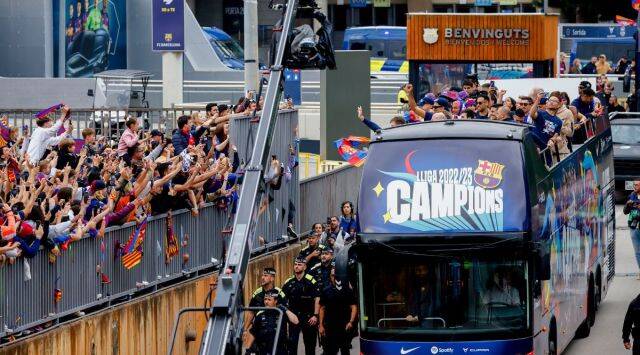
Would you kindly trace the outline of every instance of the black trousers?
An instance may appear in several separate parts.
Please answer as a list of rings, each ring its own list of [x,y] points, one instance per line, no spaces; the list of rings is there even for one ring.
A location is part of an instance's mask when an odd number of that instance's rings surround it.
[[[337,355],[339,351],[341,355],[350,355],[350,346],[351,338],[347,335],[346,331],[342,332],[329,333],[322,339],[323,353],[325,355]]]
[[[303,341],[306,355],[314,355],[317,341],[317,326],[309,326],[307,322],[296,325],[289,324],[289,355],[297,355],[300,331],[303,335]]]
[[[635,355],[640,355],[640,338],[639,340],[635,340],[634,338],[632,349],[632,354]]]

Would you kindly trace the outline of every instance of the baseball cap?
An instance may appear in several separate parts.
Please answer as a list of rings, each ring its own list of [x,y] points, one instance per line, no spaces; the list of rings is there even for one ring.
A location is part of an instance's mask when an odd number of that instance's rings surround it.
[[[450,107],[447,98],[441,97],[440,97],[435,101],[434,106],[435,107],[443,107],[446,109],[448,109]]]
[[[581,81],[578,87],[583,89],[590,88],[592,87],[591,83],[588,81]]]
[[[540,105],[544,105],[546,104],[548,99],[547,97],[542,97],[544,98],[541,98],[539,103]]]
[[[423,99],[419,100],[418,105],[421,106],[422,106],[426,104],[434,105],[434,99],[430,97],[425,96]]]
[[[330,247],[325,247],[327,248],[323,249],[321,253],[329,253],[333,254],[334,253],[334,249]]]

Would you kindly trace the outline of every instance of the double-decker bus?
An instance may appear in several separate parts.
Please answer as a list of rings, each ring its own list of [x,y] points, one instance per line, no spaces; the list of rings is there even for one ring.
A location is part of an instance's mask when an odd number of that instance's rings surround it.
[[[362,354],[557,354],[562,352],[574,337],[586,337],[594,323],[598,304],[604,298],[614,275],[614,183],[611,130],[607,118],[593,120],[589,138],[583,145],[574,145],[569,155],[551,157],[548,148],[540,152],[534,141],[532,126],[495,121],[459,120],[420,123],[385,129],[372,141],[363,173],[358,201],[360,233],[349,251],[352,281],[359,297],[360,348]]]

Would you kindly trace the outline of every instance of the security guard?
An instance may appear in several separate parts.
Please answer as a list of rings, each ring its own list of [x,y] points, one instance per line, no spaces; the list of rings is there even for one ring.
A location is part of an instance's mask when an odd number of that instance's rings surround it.
[[[265,267],[261,279],[261,287],[255,290],[249,303],[249,307],[264,307],[264,296],[267,291],[275,290],[278,295],[278,303],[286,306],[287,303],[285,295],[280,288],[274,286],[276,271],[273,267]],[[247,317],[244,328],[245,335],[244,340],[249,341],[246,337],[254,317],[254,312],[250,311],[247,311]]]
[[[321,337],[321,342],[324,351],[324,355],[335,355],[339,352],[343,355],[348,355],[350,352],[350,344],[357,331],[357,322],[356,324],[357,310],[356,299],[352,289],[346,281],[339,282],[335,277],[335,267],[332,267],[330,274],[329,283],[321,292],[320,303],[320,310],[319,333]]]
[[[321,251],[327,247],[319,243],[320,233],[315,232],[307,238],[308,245],[300,251],[298,256],[304,258],[306,262],[306,265],[310,268],[316,265],[320,260]]]
[[[283,355],[287,354],[287,323],[285,319],[292,324],[298,324],[298,319],[294,313],[289,310],[283,305],[277,304],[280,297],[279,292],[274,289],[272,289],[263,293],[264,303],[263,307],[274,308],[274,310],[269,309],[258,311],[253,320],[251,330],[255,340],[252,348],[257,349],[257,354],[264,355]],[[278,341],[275,354],[273,351],[274,342],[276,338],[276,332],[280,315],[275,309],[277,306],[283,313],[283,317],[280,323],[280,329],[278,335]]]
[[[306,355],[311,355],[315,354],[317,335],[317,326],[319,318],[319,301],[320,297],[319,293],[318,284],[312,275],[306,273],[306,262],[304,258],[298,257],[294,263],[294,275],[286,280],[282,288],[287,297],[291,311],[295,313],[299,320],[299,325],[290,325],[289,332],[289,355],[297,355],[298,342],[300,331],[302,331]]]
[[[315,278],[318,283],[318,288],[321,292],[329,283],[330,273],[334,259],[334,251],[332,248],[328,247],[323,249],[321,253],[321,262],[317,264],[311,268],[309,273]]]

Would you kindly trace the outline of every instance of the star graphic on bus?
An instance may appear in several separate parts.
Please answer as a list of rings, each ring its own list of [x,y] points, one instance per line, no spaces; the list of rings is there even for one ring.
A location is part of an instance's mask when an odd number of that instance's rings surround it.
[[[391,216],[390,211],[387,211],[386,213],[382,215],[385,225],[391,218]]]
[[[376,195],[378,198],[384,189],[379,181],[376,186],[372,189],[376,194]]]

